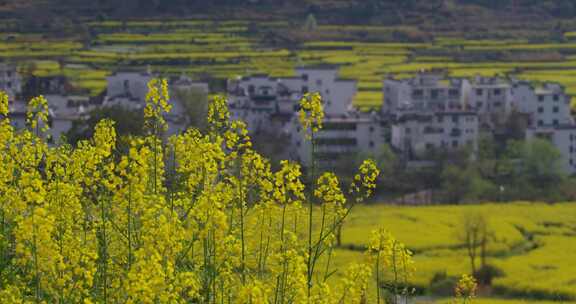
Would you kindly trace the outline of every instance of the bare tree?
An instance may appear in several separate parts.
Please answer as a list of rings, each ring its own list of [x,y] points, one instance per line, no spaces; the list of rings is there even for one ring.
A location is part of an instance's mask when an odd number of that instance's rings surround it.
[[[477,273],[476,261],[479,256],[481,260],[481,267],[486,266],[486,258],[489,239],[489,229],[487,219],[483,214],[477,213],[468,213],[463,216],[462,221],[457,231],[457,236],[459,240],[465,248],[468,256],[471,268],[472,274]]]

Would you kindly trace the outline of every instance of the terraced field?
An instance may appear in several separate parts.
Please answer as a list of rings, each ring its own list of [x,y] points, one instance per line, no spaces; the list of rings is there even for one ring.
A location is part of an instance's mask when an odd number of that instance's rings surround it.
[[[471,272],[466,253],[456,237],[457,230],[464,214],[475,213],[485,214],[489,220],[489,226],[495,237],[488,249],[488,263],[495,265],[503,271],[504,275],[494,280],[494,290],[501,294],[523,298],[532,297],[551,300],[568,299],[576,300],[576,267],[572,262],[576,257],[576,204],[572,203],[551,205],[545,204],[520,202],[507,204],[491,204],[464,206],[396,207],[378,205],[360,206],[354,210],[346,223],[343,233],[343,246],[359,250],[340,250],[337,255],[340,262],[363,258],[361,250],[364,246],[368,232],[379,227],[384,227],[414,251],[417,271],[412,283],[423,288],[427,287],[435,273],[442,272],[455,276]],[[496,302],[487,299],[485,303],[524,303],[522,302]]]
[[[398,43],[377,41],[373,37],[388,37],[397,27],[320,25],[309,38],[294,24],[282,21],[268,22],[253,22],[249,20],[216,21],[198,20],[181,20],[165,21],[151,20],[122,22],[118,21],[87,22],[85,26],[89,34],[82,38],[62,39],[46,39],[38,34],[16,34],[8,31],[0,32],[0,59],[20,62],[22,69],[41,75],[62,74],[68,76],[77,87],[98,95],[105,85],[104,76],[119,68],[142,69],[149,68],[160,73],[176,75],[184,73],[193,76],[210,75],[221,79],[253,73],[268,73],[274,76],[291,76],[296,65],[329,63],[341,65],[341,76],[358,80],[359,92],[354,102],[361,107],[376,107],[382,100],[382,78],[390,74],[400,78],[409,76],[422,69],[445,68],[454,76],[468,77],[479,74],[486,76],[510,74],[519,78],[536,81],[556,81],[565,85],[570,93],[576,93],[576,44],[573,32],[566,33],[565,42],[534,43],[524,40],[470,40],[439,36],[431,43]],[[275,44],[273,30],[299,32],[304,42]],[[367,34],[371,40],[367,41],[338,38],[338,32]]]

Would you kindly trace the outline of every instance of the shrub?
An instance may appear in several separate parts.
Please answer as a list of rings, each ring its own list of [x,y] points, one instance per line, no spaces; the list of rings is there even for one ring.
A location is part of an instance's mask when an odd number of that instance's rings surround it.
[[[475,272],[474,276],[478,281],[479,284],[487,286],[491,285],[494,278],[496,278],[504,276],[504,272],[499,268],[493,265],[488,264],[483,266]]]
[[[458,277],[448,276],[444,270],[443,272],[439,272],[435,273],[429,284],[429,292],[434,295],[444,297],[448,297],[453,295],[455,286],[458,281]]]

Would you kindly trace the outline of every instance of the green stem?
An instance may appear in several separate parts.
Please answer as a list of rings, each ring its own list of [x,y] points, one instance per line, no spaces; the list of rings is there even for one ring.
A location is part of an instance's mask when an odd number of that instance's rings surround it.
[[[313,205],[314,207],[312,196],[309,200],[309,212],[308,247],[307,270],[307,291],[308,297],[310,297],[312,284],[312,267],[313,269],[312,262],[312,236],[313,214]],[[315,166],[316,168],[315,159],[315,149],[314,134],[315,133],[311,132],[311,182],[314,186],[315,178]]]
[[[107,241],[106,222],[106,218],[104,202],[103,200],[100,205],[101,207],[102,234],[102,243],[103,249],[102,256],[102,271],[103,289],[104,303],[108,303],[108,293],[107,286],[108,282],[107,277],[107,261],[108,257],[107,248]]]
[[[38,261],[37,248],[37,228],[35,220],[35,207],[33,206],[31,212],[33,228],[33,258],[34,262],[35,278],[35,301],[36,303],[40,303],[40,277]]]

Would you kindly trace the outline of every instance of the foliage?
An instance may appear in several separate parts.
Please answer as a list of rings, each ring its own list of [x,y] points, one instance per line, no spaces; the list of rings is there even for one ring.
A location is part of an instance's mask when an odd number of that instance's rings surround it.
[[[96,109],[88,113],[87,118],[73,121],[71,129],[67,132],[66,136],[69,143],[76,145],[78,142],[88,140],[93,137],[95,127],[102,119],[108,119],[115,122],[115,129],[117,133],[119,142],[117,143],[124,147],[126,143],[125,138],[131,136],[140,136],[144,135],[144,119],[143,112],[139,111],[132,111],[120,106],[112,106]]]
[[[343,260],[338,263],[361,258],[361,253],[354,251],[369,245],[363,236],[366,232],[383,227],[403,242],[414,254],[413,258],[417,266],[417,274],[411,279],[411,284],[421,289],[431,288],[430,282],[437,272],[445,272],[448,278],[458,277],[463,273],[470,273],[470,263],[466,252],[454,231],[461,226],[462,219],[465,214],[489,214],[490,226],[493,235],[487,248],[487,264],[501,269],[502,275],[493,278],[492,283],[494,294],[518,299],[559,300],[567,301],[576,299],[576,294],[571,283],[576,277],[566,266],[566,261],[570,260],[576,244],[576,240],[571,235],[576,224],[575,207],[574,203],[560,203],[556,204],[517,202],[468,205],[404,206],[391,206],[375,204],[358,206],[346,221],[342,231],[342,248],[350,248],[338,254]],[[453,286],[446,282],[446,286],[450,291]]]
[[[207,121],[206,117],[208,109],[208,97],[205,93],[200,90],[194,89],[181,89],[179,90],[177,89],[174,95],[178,101],[182,103],[182,104],[185,109],[186,113],[190,120],[190,126],[198,129],[204,131],[207,126]]]
[[[150,82],[144,114],[144,134],[131,136],[123,150],[119,149],[115,121],[105,118],[97,123],[90,138],[78,141],[77,145],[48,146],[42,137],[48,131],[46,102],[41,96],[30,101],[29,128],[16,133],[7,119],[7,98],[1,98],[0,147],[0,228],[0,302],[5,303],[109,303],[219,303],[223,301],[238,303],[358,303],[373,299],[367,285],[373,280],[372,257],[382,266],[376,268],[379,277],[396,275],[402,270],[401,282],[404,286],[412,272],[411,253],[388,233],[377,232],[365,260],[356,261],[344,271],[333,265],[335,232],[349,215],[352,208],[368,199],[374,191],[379,171],[372,160],[364,160],[346,192],[341,191],[339,179],[333,173],[309,174],[315,184],[305,185],[300,165],[282,160],[279,170],[272,171],[269,162],[254,151],[244,122],[230,120],[225,98],[215,97],[207,107],[208,132],[190,129],[183,134],[165,138],[164,114],[170,110],[168,86],[165,80],[154,79]],[[303,114],[304,119],[312,118],[310,134],[321,124],[321,106],[307,107],[305,96],[302,100],[302,111],[317,111]],[[393,294],[400,294],[396,283]],[[330,278],[340,270],[338,278]]]
[[[476,281],[473,276],[467,275],[463,275],[457,283],[455,287],[455,296],[456,298],[455,303],[470,303],[476,296],[477,289],[478,285]]]

